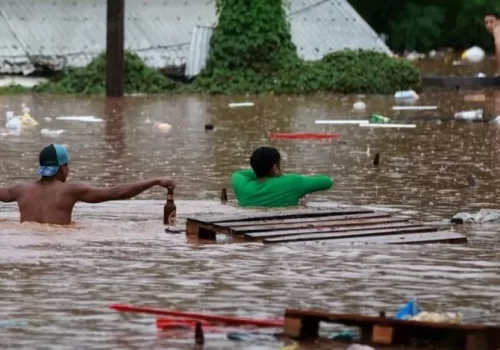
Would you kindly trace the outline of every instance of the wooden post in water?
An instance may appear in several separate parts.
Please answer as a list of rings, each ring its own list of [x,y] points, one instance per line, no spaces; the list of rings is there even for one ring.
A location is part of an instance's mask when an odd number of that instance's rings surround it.
[[[125,5],[124,0],[107,0],[107,22],[106,45],[106,96],[111,97],[121,97],[124,93],[124,7]]]

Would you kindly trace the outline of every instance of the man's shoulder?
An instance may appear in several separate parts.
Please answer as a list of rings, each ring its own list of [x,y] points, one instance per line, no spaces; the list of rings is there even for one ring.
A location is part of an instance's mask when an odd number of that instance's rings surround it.
[[[500,39],[500,25],[497,25],[493,30],[493,34],[496,39]]]

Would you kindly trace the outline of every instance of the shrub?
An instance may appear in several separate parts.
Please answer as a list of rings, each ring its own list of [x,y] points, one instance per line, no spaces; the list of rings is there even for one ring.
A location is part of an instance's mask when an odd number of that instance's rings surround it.
[[[66,94],[102,94],[105,92],[106,70],[106,55],[103,53],[92,60],[87,66],[80,68],[70,69],[62,73],[58,79],[35,86],[33,91],[45,93]],[[137,54],[126,51],[124,60],[125,88],[125,93],[141,93],[152,94],[165,92],[175,89],[177,84],[154,69],[146,66],[142,60]]]
[[[326,55],[320,61],[306,62],[299,59],[295,46],[291,40],[290,29],[282,0],[217,0],[217,9],[219,21],[211,39],[209,56],[205,70],[196,79],[190,90],[215,94],[273,93],[309,93],[319,91],[327,91],[347,93],[392,93],[397,90],[412,88],[419,89],[421,77],[418,69],[408,62],[392,58],[385,54],[372,51],[352,50],[339,51]]]

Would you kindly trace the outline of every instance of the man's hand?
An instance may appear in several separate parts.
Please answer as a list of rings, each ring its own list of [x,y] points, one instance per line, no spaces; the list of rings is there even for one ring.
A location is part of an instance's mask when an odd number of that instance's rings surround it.
[[[166,188],[175,188],[175,184],[173,180],[171,178],[165,177],[161,177],[163,178],[158,178],[157,181],[158,186],[160,186]]]

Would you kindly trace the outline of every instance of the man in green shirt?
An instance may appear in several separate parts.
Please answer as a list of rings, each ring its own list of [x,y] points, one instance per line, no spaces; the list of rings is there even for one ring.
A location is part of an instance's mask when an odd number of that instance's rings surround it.
[[[250,164],[252,169],[236,171],[231,177],[231,182],[233,190],[240,206],[282,207],[297,206],[301,198],[310,193],[330,189],[333,184],[333,179],[325,175],[305,176],[297,174],[282,174],[280,166],[281,157],[278,149],[271,147],[260,147],[253,152],[250,159]]]

